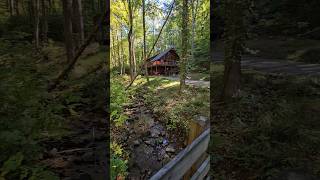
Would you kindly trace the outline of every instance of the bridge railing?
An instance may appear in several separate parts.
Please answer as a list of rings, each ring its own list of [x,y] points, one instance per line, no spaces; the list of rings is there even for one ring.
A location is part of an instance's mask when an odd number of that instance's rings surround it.
[[[207,156],[200,166],[193,173],[191,176],[186,179],[196,180],[200,180],[207,176],[210,168],[210,157],[206,153],[208,146],[210,138],[210,128],[208,128],[190,144],[183,150],[173,159],[161,169],[157,173],[151,177],[151,180],[179,180],[186,177],[186,173],[190,172],[190,170],[194,165],[196,163],[204,157],[204,155]]]

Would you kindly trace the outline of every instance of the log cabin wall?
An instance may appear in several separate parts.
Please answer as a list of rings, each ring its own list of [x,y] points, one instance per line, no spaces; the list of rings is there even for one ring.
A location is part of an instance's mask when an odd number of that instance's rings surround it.
[[[178,55],[174,49],[169,49],[148,59],[149,62],[147,64],[148,70],[148,74],[153,75],[174,75],[178,74],[178,65],[177,61],[179,60],[179,56]]]

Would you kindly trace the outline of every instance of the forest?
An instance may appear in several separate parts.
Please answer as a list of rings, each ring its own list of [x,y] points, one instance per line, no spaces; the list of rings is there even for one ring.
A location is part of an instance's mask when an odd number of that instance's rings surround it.
[[[106,2],[101,0],[76,0],[72,1],[48,0],[2,0],[0,4],[0,82],[0,143],[0,179],[73,179],[90,177],[97,179],[105,177],[107,156],[105,151],[107,138],[106,130],[108,129],[105,119],[107,113],[105,89],[106,69],[108,31],[104,21],[107,11]]]
[[[320,128],[319,119],[320,105],[319,62],[320,49],[319,12],[319,1],[278,0],[266,1],[262,0],[252,1],[234,1],[227,0],[212,2],[210,18],[211,22],[210,46],[211,61],[210,89],[211,95],[210,102],[211,137],[209,150],[211,157],[210,175],[218,179],[318,179],[320,174],[319,157]]]
[[[104,179],[175,179],[266,180],[319,179],[320,175],[320,16],[320,0],[314,0],[153,0],[41,0],[0,0],[0,180],[73,179],[77,180]]]
[[[111,59],[110,63],[111,77],[111,146],[111,179],[123,178],[130,179],[147,179],[151,177],[171,160],[195,138],[190,131],[192,121],[204,121],[209,124],[209,50],[209,10],[210,0],[194,0],[190,1],[182,0],[165,1],[143,0],[134,1],[130,0],[126,1],[111,1],[111,16],[110,37]]]

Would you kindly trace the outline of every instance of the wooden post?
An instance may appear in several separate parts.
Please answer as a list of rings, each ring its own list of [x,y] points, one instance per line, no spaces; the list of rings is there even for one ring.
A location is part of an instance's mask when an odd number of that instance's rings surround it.
[[[203,132],[207,129],[209,125],[209,121],[208,120],[202,121],[204,120],[192,120],[190,121],[189,122],[189,131],[187,141],[187,145],[189,145]],[[206,152],[205,154],[203,154],[200,159],[196,161],[188,172],[184,175],[183,179],[185,180],[189,180],[196,171],[197,169],[206,158],[207,156]]]

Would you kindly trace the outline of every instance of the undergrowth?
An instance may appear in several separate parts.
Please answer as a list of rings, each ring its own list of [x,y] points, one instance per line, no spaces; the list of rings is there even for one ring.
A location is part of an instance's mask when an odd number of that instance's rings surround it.
[[[179,137],[185,137],[185,136],[189,129],[189,121],[195,119],[199,116],[209,117],[209,90],[200,88],[190,87],[187,86],[185,90],[180,94],[179,91],[179,83],[176,81],[169,80],[162,78],[155,77],[157,78],[151,77],[149,83],[145,83],[143,88],[138,89],[143,96],[144,97],[144,101],[149,108],[154,110],[153,111],[159,118],[162,121],[166,124],[167,129],[173,132],[178,132],[182,135]],[[144,77],[141,81],[146,81]]]
[[[240,97],[233,102],[228,104],[213,104],[212,108],[213,114],[213,134],[211,147],[212,151],[213,163],[212,173],[218,179],[269,179],[275,177],[282,170],[293,168],[301,168],[308,172],[320,175],[320,123],[319,119],[320,115],[320,87],[319,80],[308,78],[288,77],[265,75],[254,72],[247,72],[243,74],[242,83],[242,92]],[[214,91],[215,97],[219,96],[220,89],[218,83],[214,87]]]
[[[81,113],[90,112],[102,112],[106,111],[104,76],[100,73],[92,74],[82,79],[73,81],[69,80],[63,82],[61,87],[56,91],[49,93],[47,90],[48,83],[58,74],[53,72],[59,72],[59,66],[52,66],[49,70],[46,63],[53,63],[43,61],[42,56],[36,54],[31,44],[23,41],[19,42],[14,42],[2,39],[0,44],[1,48],[0,65],[0,79],[1,83],[0,90],[0,166],[1,170],[0,179],[57,179],[59,178],[39,161],[43,158],[44,147],[40,145],[42,141],[48,138],[58,138],[68,134],[67,125],[69,121],[77,119]],[[55,62],[57,60],[49,59]]]
[[[126,77],[118,75],[116,72],[111,72],[111,79],[110,88],[111,86],[110,97],[111,100],[110,105],[110,109],[111,115],[110,113],[111,132],[116,131],[123,126],[128,117],[124,113],[124,105],[130,102],[129,96],[125,89],[126,81]],[[110,162],[111,170],[111,179],[113,180],[122,177],[126,177],[127,173],[128,164],[127,156],[128,158],[127,152],[124,151],[121,145],[117,144],[113,137],[111,137],[111,158]]]

